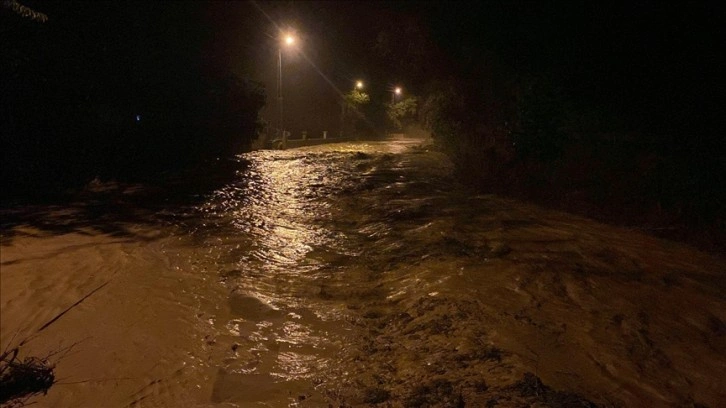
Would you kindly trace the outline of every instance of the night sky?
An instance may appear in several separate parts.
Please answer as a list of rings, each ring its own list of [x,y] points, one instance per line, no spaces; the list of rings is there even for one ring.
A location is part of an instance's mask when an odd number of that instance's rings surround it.
[[[612,2],[409,2],[233,2],[208,2],[205,19],[214,32],[204,51],[205,64],[229,68],[241,75],[262,81],[268,90],[268,106],[261,112],[265,118],[272,118],[275,109],[277,36],[278,28],[293,30],[300,38],[298,49],[283,54],[284,92],[288,126],[295,131],[306,129],[312,132],[336,128],[339,110],[338,91],[347,92],[359,78],[364,80],[375,101],[385,101],[391,86],[399,84],[408,92],[419,92],[424,82],[438,75],[475,75],[489,64],[498,64],[518,73],[545,72],[564,85],[568,92],[587,103],[597,103],[631,121],[666,131],[674,125],[703,124],[717,119],[716,104],[721,87],[719,79],[720,19],[714,3]],[[381,39],[381,33],[389,34],[389,50],[383,51],[375,46]]]
[[[332,133],[338,130],[340,117],[340,94],[348,92],[359,79],[364,81],[368,92],[379,94],[383,99],[388,88],[403,81],[399,73],[389,72],[386,66],[375,60],[372,49],[376,36],[376,29],[385,20],[392,22],[399,21],[399,16],[384,2],[236,2],[211,2],[208,12],[208,21],[216,27],[214,38],[210,43],[206,56],[211,64],[227,68],[241,75],[262,81],[266,86],[269,102],[261,114],[269,121],[274,121],[276,110],[277,59],[280,30],[294,32],[298,41],[295,48],[283,51],[283,87],[286,115],[286,125],[297,136],[302,129],[316,135],[327,129]]]
[[[400,84],[407,94],[420,94],[427,81],[448,76],[466,77],[471,81],[486,77],[493,67],[516,75],[547,74],[575,98],[610,109],[631,123],[666,132],[674,126],[687,130],[691,124],[719,123],[717,109],[722,93],[720,54],[723,15],[714,2],[561,2],[512,1],[456,2],[299,1],[122,2],[59,2],[32,0],[23,3],[50,16],[49,24],[75,24],[79,43],[94,41],[93,48],[117,49],[125,44],[103,44],[104,36],[98,36],[99,27],[94,27],[94,15],[104,13],[108,20],[99,20],[108,32],[115,30],[136,38],[127,38],[127,49],[136,46],[139,56],[147,46],[143,38],[158,38],[160,32],[172,46],[199,59],[188,63],[201,65],[207,70],[229,70],[245,78],[264,82],[268,97],[262,116],[270,122],[275,111],[277,56],[280,29],[293,31],[300,38],[294,50],[286,50],[283,56],[283,85],[289,127],[294,131],[306,129],[312,132],[335,129],[339,123],[339,92],[348,92],[358,78],[364,80],[374,103],[387,102],[390,88]],[[106,64],[115,64],[120,74],[127,68],[128,60],[100,56]]]

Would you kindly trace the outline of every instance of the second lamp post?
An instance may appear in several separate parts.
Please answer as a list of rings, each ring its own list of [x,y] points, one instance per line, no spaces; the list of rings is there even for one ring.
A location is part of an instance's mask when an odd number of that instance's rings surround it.
[[[391,103],[392,105],[396,103],[395,102],[396,96],[400,95],[402,91],[400,87],[395,87],[392,91],[392,99]]]
[[[286,149],[287,141],[287,136],[284,127],[284,107],[282,87],[282,47],[290,47],[294,45],[296,39],[290,34],[283,35],[282,43],[278,49],[278,81],[277,85],[279,118],[278,128],[282,142],[282,147]]]

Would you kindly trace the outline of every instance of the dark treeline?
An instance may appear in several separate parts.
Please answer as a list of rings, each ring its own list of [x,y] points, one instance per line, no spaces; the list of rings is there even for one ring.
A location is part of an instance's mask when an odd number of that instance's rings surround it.
[[[198,165],[239,152],[248,146],[258,128],[258,112],[265,102],[264,89],[258,83],[237,77],[229,72],[206,65],[203,53],[212,29],[203,21],[205,4],[198,2],[126,2],[28,1],[21,4],[46,15],[46,22],[23,15],[8,7],[0,8],[0,38],[2,129],[2,178],[3,198],[19,195],[43,195],[82,185],[92,179],[139,180],[165,172]]]
[[[436,142],[451,154],[463,178],[484,190],[521,196],[615,221],[652,226],[683,225],[722,229],[726,227],[726,189],[722,183],[726,174],[726,148],[722,110],[721,48],[722,20],[713,3],[611,2],[491,2],[422,5],[412,29],[402,25],[384,31],[398,35],[384,55],[405,57],[398,60],[401,72],[408,72],[408,82],[418,83],[419,118],[432,132]]]

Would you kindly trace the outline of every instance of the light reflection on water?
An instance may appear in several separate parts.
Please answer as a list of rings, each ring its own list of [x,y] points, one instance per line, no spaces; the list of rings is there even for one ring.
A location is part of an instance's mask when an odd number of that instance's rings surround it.
[[[588,370],[593,361],[617,361],[625,368],[619,376],[583,378],[582,383],[601,393],[641,384],[641,375],[628,377],[623,350],[644,346],[641,340],[626,333],[590,330],[594,327],[610,327],[612,316],[641,316],[644,309],[663,320],[661,332],[683,332],[685,325],[672,317],[698,300],[701,315],[724,309],[700,295],[682,300],[656,278],[650,284],[642,282],[645,266],[651,275],[670,270],[691,271],[700,269],[689,261],[694,254],[671,256],[672,248],[584,220],[492,196],[470,196],[450,179],[450,164],[437,153],[412,149],[402,154],[406,144],[347,145],[316,149],[253,153],[244,157],[250,162],[237,181],[215,192],[201,208],[204,227],[196,229],[201,251],[200,271],[219,275],[220,284],[229,298],[228,307],[219,306],[209,322],[219,334],[210,365],[218,369],[211,400],[247,406],[292,407],[329,405],[323,393],[349,385],[398,387],[399,394],[419,386],[431,367],[446,371],[457,381],[469,381],[458,363],[469,361],[473,379],[489,369],[486,360],[468,359],[469,351],[484,344],[495,344],[515,357],[501,364],[509,372],[491,380],[510,385],[525,370],[538,370],[544,381],[566,387],[573,379],[558,384],[558,373]],[[648,298],[640,292],[670,298],[670,302],[621,304],[618,299]],[[533,353],[549,357],[547,368],[517,358]],[[702,333],[692,330],[682,343],[692,347]],[[610,348],[577,350],[578,344],[613,344]],[[665,370],[660,375],[668,386],[679,374]],[[722,359],[711,353],[712,366],[700,371],[714,370]],[[682,367],[691,364],[690,355],[683,353]],[[565,326],[571,343],[561,343]],[[647,405],[633,396],[631,406]]]
[[[219,310],[213,325],[221,333],[215,341],[220,350],[235,348],[234,354],[220,352],[216,363],[222,370],[215,386],[213,399],[243,402],[231,388],[246,387],[270,375],[279,392],[269,392],[264,403],[273,406],[288,406],[297,402],[289,396],[310,386],[310,381],[320,381],[321,374],[329,369],[329,360],[341,352],[350,331],[346,298],[331,298],[327,292],[331,286],[343,285],[351,279],[360,278],[365,268],[353,273],[345,271],[357,262],[367,239],[387,235],[390,228],[384,223],[360,224],[361,217],[366,217],[364,205],[352,214],[341,214],[340,200],[354,200],[357,193],[371,189],[374,185],[391,183],[392,189],[402,188],[398,171],[381,171],[381,166],[390,170],[391,151],[403,150],[405,145],[387,144],[355,144],[299,150],[254,152],[243,157],[249,164],[236,181],[215,192],[198,209],[203,215],[204,225],[196,230],[205,251],[205,271],[218,271],[226,277],[221,282],[230,292],[230,310]]]

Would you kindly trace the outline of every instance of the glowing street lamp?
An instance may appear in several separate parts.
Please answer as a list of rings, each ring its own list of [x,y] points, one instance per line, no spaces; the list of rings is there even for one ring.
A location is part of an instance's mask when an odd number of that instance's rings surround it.
[[[359,81],[356,82],[356,89],[362,89],[364,86],[363,82],[359,80]]]
[[[392,92],[392,102],[390,103],[394,104],[397,96],[401,95],[402,91],[403,90],[399,87],[395,87]]]
[[[295,37],[291,34],[285,34],[282,43],[278,49],[278,98],[279,120],[279,124],[278,128],[281,133],[283,149],[287,144],[287,137],[284,128],[284,107],[282,87],[282,50],[283,46],[289,48],[293,46],[295,42]]]

